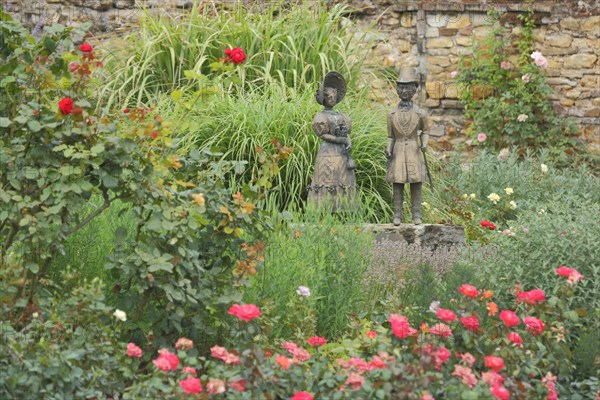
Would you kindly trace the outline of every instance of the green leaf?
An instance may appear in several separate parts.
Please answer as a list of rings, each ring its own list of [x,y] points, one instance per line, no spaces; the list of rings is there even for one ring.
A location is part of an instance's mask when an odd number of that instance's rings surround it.
[[[574,322],[577,322],[579,318],[579,317],[576,311],[574,310],[570,310],[565,313],[566,318]]]
[[[9,126],[12,122],[10,119],[4,117],[0,117],[0,128],[5,128]]]
[[[115,178],[110,175],[103,175],[102,177],[103,185],[107,188],[109,189],[114,188],[117,186],[118,182]]]
[[[42,128],[41,124],[36,120],[28,120],[27,125],[29,129],[33,132],[39,132]]]
[[[105,148],[103,144],[98,144],[94,146],[90,149],[92,155],[96,156],[97,155],[105,150]]]

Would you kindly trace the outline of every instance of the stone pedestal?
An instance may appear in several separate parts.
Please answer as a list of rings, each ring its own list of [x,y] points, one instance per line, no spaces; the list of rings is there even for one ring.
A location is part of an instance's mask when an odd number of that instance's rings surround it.
[[[364,224],[363,229],[375,233],[375,242],[382,242],[387,241],[404,245],[414,245],[434,252],[437,248],[465,246],[466,240],[463,226],[453,225],[425,224],[418,225],[410,224],[402,224],[398,226],[391,224]]]

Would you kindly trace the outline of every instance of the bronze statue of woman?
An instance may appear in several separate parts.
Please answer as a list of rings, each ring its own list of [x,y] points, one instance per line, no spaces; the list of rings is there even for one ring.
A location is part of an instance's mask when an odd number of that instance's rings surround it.
[[[427,116],[424,110],[415,105],[411,99],[415,95],[418,85],[414,68],[402,67],[396,89],[397,93],[401,100],[398,106],[390,111],[387,118],[388,134],[388,142],[385,155],[388,160],[388,168],[385,180],[393,184],[394,225],[400,225],[402,221],[402,215],[404,188],[405,183],[410,184],[413,223],[417,225],[421,223],[422,182],[427,180],[427,171],[423,151],[427,147],[428,134],[423,132],[428,132]]]
[[[346,115],[333,110],[334,106],[344,98],[346,91],[346,82],[342,75],[336,72],[329,72],[325,77],[323,82],[316,94],[316,99],[319,104],[324,106],[324,110],[316,114],[312,123],[312,128],[316,135],[323,140],[317,155],[312,183],[308,187],[308,201],[320,205],[331,201],[333,211],[341,210],[352,201],[356,188],[355,164],[350,155],[352,146],[350,135],[352,126],[351,121]]]

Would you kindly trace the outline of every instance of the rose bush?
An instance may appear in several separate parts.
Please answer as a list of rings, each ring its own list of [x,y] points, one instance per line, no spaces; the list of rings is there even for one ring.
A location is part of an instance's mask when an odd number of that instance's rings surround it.
[[[554,375],[564,373],[564,351],[546,326],[555,325],[569,315],[568,300],[577,288],[577,282],[569,282],[567,278],[579,273],[571,268],[568,276],[565,268],[558,268],[554,288],[532,290],[540,300],[532,304],[519,302],[516,297],[522,291],[516,290],[511,301],[501,313],[489,311],[489,305],[494,295],[491,290],[483,290],[467,284],[462,285],[457,292],[460,296],[450,309],[439,309],[435,316],[413,324],[403,315],[391,314],[388,325],[377,327],[378,335],[366,330],[358,337],[349,338],[340,343],[327,343],[319,337],[308,338],[308,343],[316,347],[305,349],[295,342],[282,342],[267,350],[257,345],[238,350],[240,356],[234,356],[232,351],[216,345],[209,359],[199,358],[187,350],[177,353],[182,365],[193,366],[199,377],[194,381],[180,368],[173,370],[157,365],[151,373],[128,389],[126,398],[161,394],[165,398],[178,398],[181,389],[192,383],[199,393],[202,387],[218,381],[223,398],[256,398],[268,393],[273,398],[314,398],[341,399],[368,398],[395,399],[399,398],[414,399],[458,398],[465,399],[514,399],[551,398],[565,389]],[[441,335],[433,329],[440,319],[450,324]],[[557,294],[551,305],[539,295],[547,291]],[[469,315],[457,322],[453,315]],[[153,363],[169,352],[165,350]],[[232,355],[237,362],[227,362]]]

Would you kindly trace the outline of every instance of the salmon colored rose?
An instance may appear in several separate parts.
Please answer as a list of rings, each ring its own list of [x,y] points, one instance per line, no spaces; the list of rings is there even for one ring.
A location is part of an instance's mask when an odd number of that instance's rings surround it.
[[[228,313],[237,317],[247,322],[251,321],[253,319],[260,317],[261,313],[259,308],[253,304],[243,304],[245,305],[238,304],[234,304],[229,309]]]
[[[459,290],[464,296],[472,298],[477,298],[479,294],[479,292],[476,287],[467,284],[463,284],[459,289]]]

